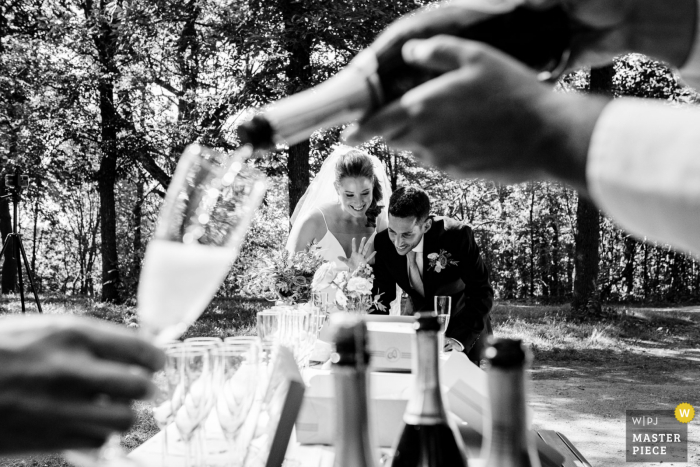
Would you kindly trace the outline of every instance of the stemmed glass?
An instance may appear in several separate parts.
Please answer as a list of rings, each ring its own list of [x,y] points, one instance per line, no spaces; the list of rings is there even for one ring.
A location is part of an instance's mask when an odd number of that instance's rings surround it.
[[[248,145],[230,157],[198,145],[191,145],[184,152],[174,174],[161,210],[154,238],[147,247],[138,290],[138,312],[141,328],[157,342],[179,337],[202,313],[223,281],[237,256],[253,215],[260,204],[266,191],[265,177],[258,171],[246,166],[244,162],[253,152]]]
[[[326,292],[313,292],[311,295],[312,317],[312,327],[315,331],[316,337],[318,337],[322,328],[326,322],[328,316],[329,304],[329,294]]]
[[[281,325],[281,312],[277,310],[265,310],[257,313],[256,317],[257,323],[257,333],[263,345],[268,344],[274,344],[279,337]]]
[[[196,144],[187,147],[181,157],[170,183],[159,216],[154,237],[147,246],[138,289],[138,314],[142,335],[158,345],[177,339],[200,316],[215,294],[237,256],[253,216],[263,199],[267,186],[265,178],[260,172],[244,165],[254,150],[246,145],[230,156]],[[98,453],[83,451],[65,451],[66,459],[78,466],[106,465],[110,463],[129,464],[119,446],[119,436],[112,436]]]
[[[212,374],[211,379],[212,386],[217,388],[220,383],[219,377],[220,373],[219,371],[221,363],[215,351],[224,344],[220,337],[196,337],[185,339],[184,343],[189,346],[204,349],[208,352]],[[202,460],[207,453],[206,434],[206,420],[215,405],[215,400],[216,396],[214,391],[207,391],[206,406],[202,415],[202,419],[195,429],[196,449],[197,457],[197,465],[200,465]]]
[[[444,352],[445,338],[445,333],[448,327],[450,318],[452,296],[436,296],[434,298],[434,306],[435,312],[441,325],[441,329],[438,335],[439,350],[441,354]]]
[[[253,406],[260,381],[259,362],[259,348],[257,343],[250,342],[228,342],[216,350],[216,354],[221,363],[219,369],[219,379],[216,410],[220,425],[229,446],[231,464],[235,465],[239,459],[236,454],[244,450],[242,446],[236,446],[237,436]]]
[[[289,309],[282,312],[281,316],[280,343],[286,346],[291,350],[298,365],[301,369],[308,364],[309,357],[315,343],[315,335],[311,327],[312,319],[311,321],[312,313],[302,309]]]
[[[161,453],[162,467],[168,466],[167,461],[169,450],[167,432],[167,428],[170,423],[174,421],[175,413],[179,407],[179,403],[181,396],[182,387],[181,374],[181,366],[183,347],[182,343],[173,343],[167,345],[164,350],[166,358],[164,366],[162,370],[154,375],[153,380],[156,387],[157,391],[152,400],[154,420],[163,433],[162,440]]]
[[[182,374],[182,390],[180,394],[179,407],[175,414],[175,424],[185,445],[185,462],[187,467],[194,465],[192,461],[193,441],[195,432],[211,409],[210,401],[213,397],[213,367],[210,351],[205,347],[185,344],[184,351],[181,356]]]

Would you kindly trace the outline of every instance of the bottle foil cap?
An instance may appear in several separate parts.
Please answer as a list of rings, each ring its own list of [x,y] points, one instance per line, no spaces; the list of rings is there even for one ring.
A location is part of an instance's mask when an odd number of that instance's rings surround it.
[[[359,316],[345,313],[336,313],[331,316],[330,323],[334,347],[334,351],[331,355],[331,362],[336,365],[368,365],[370,356],[368,351],[367,338],[367,328],[365,323]]]
[[[488,362],[491,367],[505,368],[522,367],[529,361],[529,352],[523,346],[521,340],[517,339],[495,338],[491,337],[488,345],[484,352],[484,357]]]
[[[422,331],[440,331],[441,327],[437,314],[433,312],[420,312],[413,314],[416,320],[413,326],[417,332]]]

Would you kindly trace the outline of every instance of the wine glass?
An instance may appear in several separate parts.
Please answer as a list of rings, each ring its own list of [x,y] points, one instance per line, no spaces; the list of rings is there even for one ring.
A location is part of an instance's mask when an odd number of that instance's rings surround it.
[[[439,350],[441,354],[444,352],[445,338],[445,333],[448,327],[450,318],[452,296],[440,296],[436,295],[434,298],[434,309],[440,323],[441,327],[440,331],[438,335]]]

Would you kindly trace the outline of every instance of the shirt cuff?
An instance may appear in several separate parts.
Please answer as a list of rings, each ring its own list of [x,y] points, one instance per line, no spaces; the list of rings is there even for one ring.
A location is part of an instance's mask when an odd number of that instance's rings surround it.
[[[691,108],[675,108],[663,103],[640,99],[622,98],[609,103],[596,123],[590,145],[586,171],[589,192],[596,205],[628,232],[647,239],[671,244],[678,249],[700,253],[700,152],[700,110]]]
[[[680,67],[680,73],[685,82],[693,88],[700,89],[700,0],[697,1],[696,17],[695,40],[691,48],[690,54],[684,65]]]

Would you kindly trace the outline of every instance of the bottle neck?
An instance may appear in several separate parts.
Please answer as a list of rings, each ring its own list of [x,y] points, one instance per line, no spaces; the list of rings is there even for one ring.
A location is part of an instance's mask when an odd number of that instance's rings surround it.
[[[442,398],[439,373],[439,355],[436,331],[418,331],[416,335],[414,350],[414,366],[415,382],[413,392],[408,402],[404,417],[404,422],[411,425],[435,425],[447,423],[447,418]]]
[[[491,429],[486,431],[488,437],[486,443],[489,461],[493,461],[496,458],[502,458],[519,459],[519,466],[523,458],[523,454],[529,451],[528,437],[529,433],[527,421],[525,397],[525,374],[522,366],[511,368],[502,368],[492,367],[488,373],[488,386],[490,397],[491,423]],[[497,465],[490,462],[488,465]]]
[[[336,445],[334,467],[375,467],[375,449],[371,442],[370,428],[368,418],[368,396],[367,373],[363,366],[341,365],[336,365],[333,370],[336,400],[336,428],[335,435]]]

